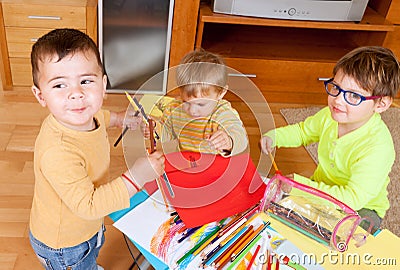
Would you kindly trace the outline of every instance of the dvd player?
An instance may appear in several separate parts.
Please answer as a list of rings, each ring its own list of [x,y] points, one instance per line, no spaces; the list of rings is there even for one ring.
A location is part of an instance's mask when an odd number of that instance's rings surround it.
[[[212,4],[213,12],[235,15],[282,19],[304,20],[323,21],[361,21],[368,3],[368,0],[338,0],[334,1],[320,0],[214,0]]]

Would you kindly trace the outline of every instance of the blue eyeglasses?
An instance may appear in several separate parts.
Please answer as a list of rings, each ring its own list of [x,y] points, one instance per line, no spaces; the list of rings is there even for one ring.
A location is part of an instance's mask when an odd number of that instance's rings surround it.
[[[325,89],[327,93],[331,96],[336,97],[341,93],[343,92],[344,98],[344,100],[349,104],[355,106],[359,105],[362,102],[368,100],[372,100],[381,98],[383,96],[370,96],[366,97],[354,92],[344,90],[334,83],[333,82],[333,78],[330,79],[324,82],[325,88]]]

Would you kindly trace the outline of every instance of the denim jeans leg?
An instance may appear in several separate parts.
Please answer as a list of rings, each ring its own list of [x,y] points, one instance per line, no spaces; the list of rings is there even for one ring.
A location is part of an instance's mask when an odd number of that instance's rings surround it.
[[[97,270],[97,265],[96,260],[98,256],[100,248],[101,248],[104,242],[104,230],[102,230],[96,234],[89,240],[75,246],[71,247],[56,249],[47,246],[43,243],[33,237],[31,233],[29,234],[32,247],[41,263],[46,270]],[[98,244],[98,239],[101,239],[101,243]],[[98,237],[99,233],[101,233],[102,237]]]

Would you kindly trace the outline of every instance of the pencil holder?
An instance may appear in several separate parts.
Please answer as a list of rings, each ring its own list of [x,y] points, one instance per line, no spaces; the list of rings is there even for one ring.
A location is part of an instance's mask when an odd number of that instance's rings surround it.
[[[306,185],[297,182],[284,176],[277,174],[271,178],[267,185],[261,205],[262,210],[272,217],[293,228],[309,237],[338,251],[342,252],[346,250],[349,242],[361,220],[357,212],[342,202],[326,193]]]

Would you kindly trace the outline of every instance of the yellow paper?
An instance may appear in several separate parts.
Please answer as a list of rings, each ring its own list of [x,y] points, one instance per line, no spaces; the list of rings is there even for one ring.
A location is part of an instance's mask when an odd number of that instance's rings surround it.
[[[156,119],[161,117],[163,113],[162,110],[167,104],[173,100],[174,100],[174,98],[165,96],[153,95],[152,95],[147,94],[142,96],[139,101],[142,105],[144,109],[151,117]]]
[[[398,249],[400,245],[400,238],[387,230],[383,230],[375,237],[371,235],[368,236],[365,244],[358,248],[355,246],[356,242],[352,239],[349,243],[348,248],[345,252],[341,253],[321,244],[297,231],[274,219],[271,219],[271,226],[305,253],[305,259],[312,257],[315,261],[328,270],[332,269],[343,270],[348,269],[354,270],[383,269],[387,270],[392,269],[400,269],[400,253]],[[363,229],[358,228],[355,233],[365,233]]]

